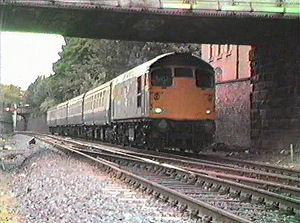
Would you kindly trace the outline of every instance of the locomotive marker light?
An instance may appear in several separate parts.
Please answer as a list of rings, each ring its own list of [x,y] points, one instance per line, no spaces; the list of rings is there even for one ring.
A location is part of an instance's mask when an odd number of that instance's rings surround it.
[[[154,109],[155,113],[159,114],[163,112],[163,109],[158,107]]]
[[[159,93],[155,93],[154,96],[154,100],[159,100],[160,96]]]
[[[211,110],[209,109],[208,110],[207,108],[206,113],[208,116],[211,112]]]

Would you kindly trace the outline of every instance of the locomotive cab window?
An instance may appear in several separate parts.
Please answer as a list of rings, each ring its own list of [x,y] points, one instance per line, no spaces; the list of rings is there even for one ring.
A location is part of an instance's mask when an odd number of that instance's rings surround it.
[[[193,78],[193,70],[189,68],[175,68],[175,71],[174,76],[176,77],[180,77]]]
[[[159,69],[152,71],[151,76],[151,82],[152,86],[163,87],[168,87],[172,85],[172,70],[169,68],[162,68],[160,69]]]
[[[213,88],[214,86],[214,77],[213,73],[210,72],[206,70],[201,70],[197,69],[195,73],[196,79],[196,83],[197,87],[204,88]]]

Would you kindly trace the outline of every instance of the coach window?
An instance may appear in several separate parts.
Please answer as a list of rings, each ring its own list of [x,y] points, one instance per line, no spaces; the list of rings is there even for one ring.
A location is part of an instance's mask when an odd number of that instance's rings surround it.
[[[214,84],[214,77],[213,73],[206,70],[201,70],[197,69],[195,73],[196,75],[196,83],[197,87],[204,88],[213,88]]]
[[[174,76],[177,77],[182,77],[193,78],[193,70],[189,68],[175,68],[175,71]]]
[[[151,76],[151,82],[152,86],[163,87],[167,87],[172,85],[172,70],[169,68],[162,68],[160,69],[159,69],[152,71]]]

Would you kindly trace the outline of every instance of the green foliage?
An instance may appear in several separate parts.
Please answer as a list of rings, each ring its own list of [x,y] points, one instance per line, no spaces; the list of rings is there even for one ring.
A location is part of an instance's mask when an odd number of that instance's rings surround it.
[[[14,104],[19,105],[23,103],[23,96],[24,92],[20,89],[22,88],[12,85],[2,85],[1,83],[1,88],[3,96],[3,102],[5,107],[13,107]]]
[[[43,76],[39,76],[35,81],[35,82],[30,85],[25,93],[26,101],[34,111],[36,113],[42,113],[46,112],[49,108],[57,104],[59,102],[55,100],[55,86],[56,82],[52,81],[51,78],[46,78]]]
[[[47,112],[48,109],[56,105],[57,103],[53,98],[47,97],[46,98],[41,104],[40,107],[39,106],[41,112],[43,113]]]
[[[100,40],[73,38],[65,38],[66,44],[60,54],[60,59],[52,66],[55,74],[47,78],[40,76],[29,87],[26,92],[27,97],[27,103],[38,112],[43,112],[47,111],[49,107],[69,99],[86,92],[91,89],[115,77],[128,70],[161,54],[169,52],[190,52],[200,55],[200,45],[196,44],[181,44],[165,43],[143,42]]]

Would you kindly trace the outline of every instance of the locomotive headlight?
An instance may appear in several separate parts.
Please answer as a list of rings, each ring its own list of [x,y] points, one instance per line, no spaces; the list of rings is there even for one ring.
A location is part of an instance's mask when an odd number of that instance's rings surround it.
[[[154,112],[158,114],[159,114],[163,112],[163,109],[158,107],[154,109]]]
[[[207,109],[205,113],[208,115],[212,112],[211,111],[210,109]]]

